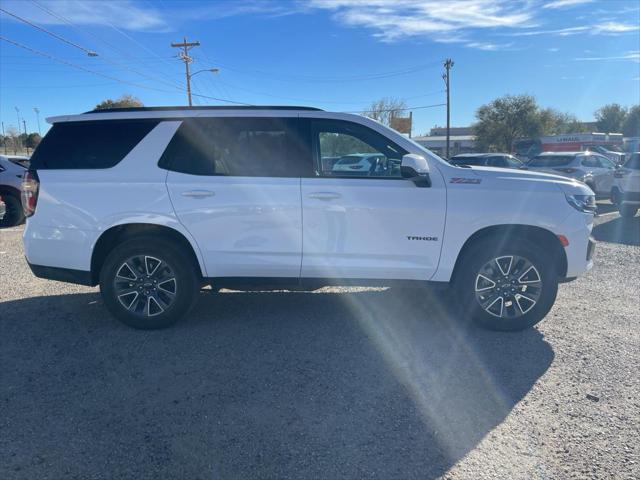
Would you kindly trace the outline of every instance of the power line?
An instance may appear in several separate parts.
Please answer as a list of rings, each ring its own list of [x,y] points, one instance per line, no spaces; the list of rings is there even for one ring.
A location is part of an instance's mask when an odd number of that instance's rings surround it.
[[[45,33],[65,43],[83,51],[90,57],[95,57],[99,55],[95,52],[87,49],[64,38],[29,21],[0,7],[0,11],[12,17]]]
[[[169,79],[169,82],[147,74],[126,66],[121,62],[115,62],[101,55],[102,60],[122,70],[130,71],[131,72],[142,77],[173,87],[177,86],[182,89],[183,85],[162,73],[164,77]],[[36,6],[46,13],[66,23],[77,31],[86,36],[88,36],[83,31],[67,18],[57,13],[42,5],[35,0],[31,0]],[[128,52],[124,51],[101,38],[91,32],[87,32],[88,35],[102,42],[116,52],[121,53],[130,58],[133,58]],[[169,61],[154,54],[161,62],[167,62]],[[136,65],[140,64],[140,62],[136,60]],[[131,38],[122,32],[127,38]],[[113,29],[119,30],[112,25]]]
[[[340,113],[361,113],[384,112],[395,112],[409,110],[414,110],[432,108],[438,107],[447,105],[444,103],[440,103],[438,104],[427,105],[419,106],[413,106],[409,107],[399,108],[380,110],[371,110],[349,111],[344,111]]]
[[[164,92],[167,91],[151,87],[131,82],[98,72],[70,62],[52,55],[32,48],[18,42],[16,42],[0,35],[0,39],[13,45],[31,52],[77,69],[96,75],[121,83],[130,85],[146,89]]]

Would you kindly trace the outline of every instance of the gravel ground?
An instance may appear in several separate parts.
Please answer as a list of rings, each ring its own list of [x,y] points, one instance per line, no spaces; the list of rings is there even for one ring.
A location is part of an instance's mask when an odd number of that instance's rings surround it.
[[[594,235],[599,241],[595,269],[575,282],[561,285],[556,306],[536,329],[513,334],[487,332],[460,325],[454,306],[445,305],[440,295],[413,290],[360,288],[329,288],[314,292],[242,292],[204,293],[190,319],[172,329],[150,333],[128,329],[108,317],[96,289],[34,279],[23,258],[19,227],[0,232],[0,479],[135,479],[162,478],[215,479],[290,478],[471,479],[640,478],[640,294],[640,217],[625,222],[613,214],[598,218]]]

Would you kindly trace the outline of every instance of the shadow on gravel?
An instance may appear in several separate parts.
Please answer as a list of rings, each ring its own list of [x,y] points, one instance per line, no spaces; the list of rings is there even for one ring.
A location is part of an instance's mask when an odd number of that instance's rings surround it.
[[[636,216],[632,218],[625,218],[619,217],[604,223],[594,226],[592,234],[595,239],[599,241],[635,246],[640,246],[640,216]]]
[[[131,330],[110,319],[96,293],[32,298],[0,303],[0,360],[2,365],[0,435],[0,478],[12,478],[223,478],[434,478],[443,474],[500,424],[549,366],[555,355],[538,330],[509,334],[487,332],[459,325],[432,293],[414,290],[368,290],[351,293],[272,292],[204,294],[188,320],[169,330],[149,332]]]

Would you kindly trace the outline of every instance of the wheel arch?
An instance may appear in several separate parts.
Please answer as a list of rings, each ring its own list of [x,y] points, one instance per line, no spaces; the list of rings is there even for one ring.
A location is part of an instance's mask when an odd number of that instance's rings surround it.
[[[566,277],[568,265],[566,253],[560,241],[556,235],[550,231],[544,228],[530,225],[510,224],[494,225],[485,227],[475,232],[466,240],[461,249],[456,260],[451,280],[453,282],[459,272],[464,261],[464,256],[475,243],[491,238],[496,238],[505,243],[525,239],[547,248],[551,256],[552,263],[556,268],[559,278]]]
[[[193,241],[188,238],[183,233],[172,227],[162,225],[145,223],[128,223],[113,226],[102,233],[97,240],[92,250],[91,261],[91,278],[94,285],[97,285],[99,281],[100,271],[107,256],[115,247],[123,242],[137,237],[150,236],[158,238],[167,238],[176,241],[179,246],[185,250],[192,260],[194,266],[201,276],[205,277],[204,263],[200,257],[198,248]]]

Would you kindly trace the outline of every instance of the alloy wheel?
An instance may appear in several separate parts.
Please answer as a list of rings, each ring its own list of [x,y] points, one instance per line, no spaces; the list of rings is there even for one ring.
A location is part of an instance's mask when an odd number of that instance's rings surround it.
[[[122,306],[131,313],[144,317],[151,317],[161,314],[173,304],[176,298],[177,288],[176,277],[170,265],[161,259],[146,255],[137,255],[129,258],[118,268],[113,283],[115,295]]]
[[[541,296],[543,283],[540,274],[532,262],[522,256],[514,255],[507,255],[492,259],[481,267],[475,279],[475,293],[476,299],[483,310],[496,317],[507,319],[515,319],[529,312],[538,302]]]

